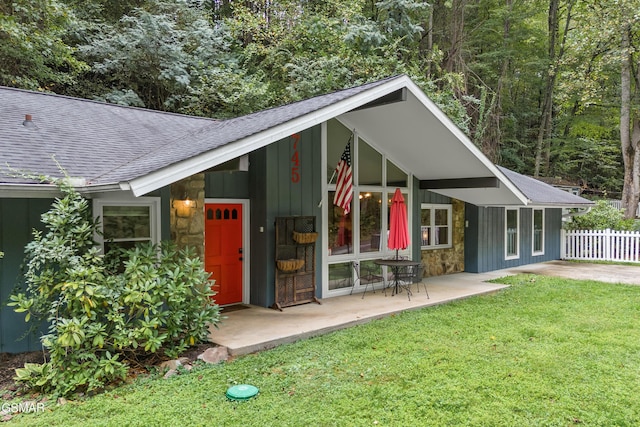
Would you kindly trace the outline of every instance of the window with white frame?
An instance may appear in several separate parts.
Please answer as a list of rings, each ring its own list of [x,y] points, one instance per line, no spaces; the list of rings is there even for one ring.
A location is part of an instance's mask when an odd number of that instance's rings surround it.
[[[334,118],[326,123],[326,182],[327,218],[325,230],[327,236],[328,276],[328,291],[340,293],[351,289],[354,279],[353,264],[354,260],[362,267],[372,264],[372,260],[395,253],[389,250],[387,246],[391,200],[395,189],[400,187],[408,212],[411,212],[410,187],[410,176],[365,139]],[[336,187],[336,167],[348,143],[350,143],[353,192],[353,197],[349,212],[345,213],[344,209],[333,204]],[[380,266],[374,266],[379,272]]]
[[[448,248],[452,248],[452,205],[448,204],[421,204],[421,248],[425,249]]]
[[[515,259],[519,257],[519,209],[505,209],[505,259]]]
[[[114,249],[128,249],[133,247],[138,243],[158,243],[160,239],[160,198],[139,198],[141,199],[125,200],[94,199],[94,217],[98,218],[100,234],[96,235],[96,240],[102,247],[103,252],[107,253]]]
[[[532,255],[540,255],[544,254],[544,217],[545,209],[533,209],[532,228]]]

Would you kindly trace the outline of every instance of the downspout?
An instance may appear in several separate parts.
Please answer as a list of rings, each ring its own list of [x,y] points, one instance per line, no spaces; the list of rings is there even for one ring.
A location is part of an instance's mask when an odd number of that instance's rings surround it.
[[[590,212],[592,208],[593,207],[588,207],[584,208],[575,208],[578,209],[574,212],[570,212],[562,215],[563,220],[566,219],[572,218],[578,216],[582,216]]]

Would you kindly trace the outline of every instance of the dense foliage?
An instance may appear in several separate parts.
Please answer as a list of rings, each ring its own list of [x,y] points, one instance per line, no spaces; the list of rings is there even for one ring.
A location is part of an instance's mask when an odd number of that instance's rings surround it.
[[[44,348],[48,351],[49,361],[43,365],[29,364],[17,371],[17,379],[29,387],[63,395],[79,390],[96,390],[115,380],[125,377],[131,365],[150,361],[150,356],[176,356],[190,346],[207,339],[209,325],[219,321],[219,308],[212,300],[213,293],[201,260],[191,252],[168,245],[160,248],[151,245],[141,246],[124,252],[119,260],[124,262],[124,268],[112,268],[119,263],[106,261],[95,246],[93,239],[97,224],[91,219],[87,200],[70,188],[64,187],[65,197],[56,200],[51,209],[41,216],[46,232],[34,231],[33,240],[26,246],[25,290],[12,295],[10,305],[15,307],[15,311],[25,313],[26,321],[43,320],[49,324],[48,332],[41,339]]]
[[[0,84],[48,91],[168,111],[223,118],[235,116],[404,72],[416,81],[492,160],[521,173],[565,178],[595,193],[618,197],[624,180],[633,177],[633,165],[625,160],[632,175],[624,177],[623,146],[631,159],[638,148],[632,126],[640,127],[638,103],[640,22],[635,11],[640,10],[640,0],[617,0],[613,3],[590,0],[475,1],[463,0],[328,0],[316,1],[288,0],[248,1],[226,0],[45,0],[36,2],[17,0],[0,4]]]
[[[633,219],[625,219],[623,211],[609,204],[605,200],[596,201],[596,205],[585,214],[581,215],[573,216],[571,220],[565,224],[565,228],[571,230],[607,230],[605,229],[624,231],[635,230],[636,224]]]

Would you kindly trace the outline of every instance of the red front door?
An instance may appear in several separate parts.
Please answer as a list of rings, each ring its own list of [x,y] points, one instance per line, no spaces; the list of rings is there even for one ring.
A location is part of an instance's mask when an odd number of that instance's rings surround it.
[[[226,305],[242,302],[243,277],[242,273],[243,251],[242,204],[230,203],[214,203],[205,205],[205,269],[212,274],[211,279],[216,280],[213,289],[217,294],[213,297],[217,304]]]

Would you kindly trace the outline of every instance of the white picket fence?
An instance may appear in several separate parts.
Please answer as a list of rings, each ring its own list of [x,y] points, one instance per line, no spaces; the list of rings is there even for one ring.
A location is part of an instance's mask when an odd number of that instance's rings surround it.
[[[569,260],[616,261],[625,262],[640,262],[640,232],[620,231],[607,229],[605,230],[590,230],[572,231],[562,230],[561,258]]]

